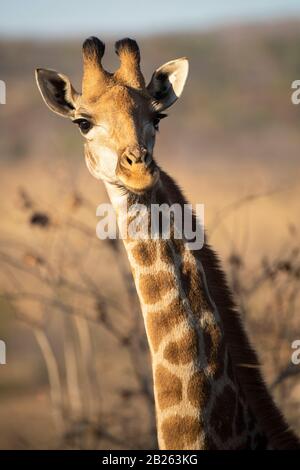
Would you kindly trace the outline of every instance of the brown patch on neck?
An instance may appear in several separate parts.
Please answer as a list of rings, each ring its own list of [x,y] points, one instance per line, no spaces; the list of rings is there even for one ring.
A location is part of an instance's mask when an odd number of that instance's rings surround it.
[[[156,353],[162,340],[165,336],[169,334],[172,329],[184,322],[186,322],[186,316],[185,311],[179,299],[175,299],[164,309],[157,312],[149,313],[146,318],[146,325],[149,338],[151,345]]]
[[[181,402],[182,398],[182,384],[180,379],[174,374],[170,372],[164,367],[162,365],[158,365],[155,371],[155,385],[157,393],[157,400],[159,408],[162,410],[177,404]]]
[[[176,286],[174,277],[171,273],[162,271],[155,274],[142,274],[140,277],[139,286],[143,300],[144,304],[153,304],[161,300],[165,294],[166,294]]]
[[[151,266],[156,261],[157,257],[157,250],[156,252],[157,245],[154,241],[150,240],[146,241],[148,242],[143,241],[136,244],[131,251],[132,254],[136,263],[140,266]]]
[[[203,311],[211,309],[206,298],[205,292],[204,288],[202,284],[202,280],[197,269],[196,265],[189,262],[184,262],[182,266],[182,272],[181,277],[182,285],[194,313],[200,315]]]
[[[164,358],[172,364],[176,365],[183,364],[187,364],[197,359],[198,351],[198,347],[197,336],[195,331],[190,329],[188,332],[183,335],[180,339],[176,341],[172,341],[168,343],[164,350]]]
[[[215,323],[208,324],[206,323],[203,328],[203,335],[205,351],[207,359],[207,366],[211,373],[214,377],[216,379],[222,375],[224,371],[225,359],[225,350],[224,339],[221,332],[220,327]]]
[[[169,265],[175,264],[174,263],[173,254],[170,246],[168,242],[164,240],[159,240],[159,247],[160,257],[162,261]]]
[[[189,416],[183,417],[177,416],[173,416],[166,419],[162,424],[161,429],[163,438],[165,445],[165,449],[172,450],[185,450],[190,448],[193,444],[200,436],[202,429],[202,427],[198,419]]]
[[[206,376],[203,372],[197,371],[191,377],[188,384],[187,393],[188,398],[192,405],[200,409],[204,407],[207,403],[210,397],[211,387],[210,382]]]

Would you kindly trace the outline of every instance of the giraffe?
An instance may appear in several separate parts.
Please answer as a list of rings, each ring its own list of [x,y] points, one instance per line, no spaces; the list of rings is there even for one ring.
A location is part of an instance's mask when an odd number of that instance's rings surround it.
[[[173,218],[169,238],[163,237],[160,228],[156,237],[149,236],[150,226],[146,226],[147,236],[139,239],[128,235],[124,242],[142,311],[151,354],[158,440],[160,449],[176,450],[249,449],[291,449],[300,447],[298,438],[288,426],[269,393],[262,377],[257,357],[249,342],[216,255],[206,240],[202,249],[191,250],[186,239],[177,237]],[[152,156],[160,120],[167,116],[163,112],[181,96],[188,73],[188,61],[185,57],[168,62],[156,70],[147,86],[140,67],[140,51],[136,42],[128,37],[116,42],[115,48],[120,60],[120,67],[113,73],[106,71],[101,64],[105,46],[98,38],[90,37],[83,44],[83,70],[82,93],[76,92],[67,76],[48,69],[36,69],[36,76],[38,87],[45,102],[52,111],[73,121],[78,127],[85,140],[85,158],[88,169],[94,177],[103,181],[116,212],[119,224],[134,221],[136,216],[128,210],[141,203],[150,217],[153,204],[165,204],[168,208],[177,203],[182,207],[187,203],[182,192],[172,178],[160,168]],[[193,222],[199,229],[199,222],[193,214]]]

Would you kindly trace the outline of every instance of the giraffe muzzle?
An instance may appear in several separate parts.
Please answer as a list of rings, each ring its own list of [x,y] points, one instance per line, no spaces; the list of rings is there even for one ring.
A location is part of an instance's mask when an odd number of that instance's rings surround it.
[[[159,171],[151,155],[144,146],[127,147],[120,157],[117,165],[116,174],[121,183],[129,190],[137,193],[141,193],[149,189],[158,181]]]

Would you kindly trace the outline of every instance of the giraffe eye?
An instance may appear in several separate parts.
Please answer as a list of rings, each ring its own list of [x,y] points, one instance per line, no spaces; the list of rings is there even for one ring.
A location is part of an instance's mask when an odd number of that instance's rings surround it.
[[[92,128],[92,124],[89,120],[81,118],[74,120],[73,122],[77,124],[83,134],[85,134]]]

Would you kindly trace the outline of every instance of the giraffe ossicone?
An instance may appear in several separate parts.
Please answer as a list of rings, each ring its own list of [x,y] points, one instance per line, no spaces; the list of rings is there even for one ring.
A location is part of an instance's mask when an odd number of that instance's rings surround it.
[[[299,440],[290,429],[270,396],[260,372],[257,357],[250,345],[216,256],[206,241],[201,249],[190,250],[185,239],[176,239],[176,227],[173,222],[168,239],[161,236],[138,240],[128,237],[124,241],[141,306],[151,353],[158,438],[160,449],[220,449],[299,448]],[[37,83],[44,100],[51,110],[72,120],[79,128],[85,140],[85,159],[89,170],[94,177],[103,180],[120,223],[124,216],[124,205],[131,207],[141,203],[149,216],[153,204],[171,206],[177,203],[182,209],[187,203],[176,183],[158,166],[153,157],[156,132],[164,113],[181,95],[188,75],[188,61],[185,57],[168,62],[156,70],[147,86],[140,68],[140,52],[136,42],[127,38],[116,43],[116,51],[120,59],[120,67],[113,73],[106,71],[101,62],[105,48],[99,39],[92,37],[85,41],[83,47],[83,74],[82,93],[78,93],[65,75],[46,69],[36,69]],[[193,215],[193,225],[201,230],[199,222]]]

